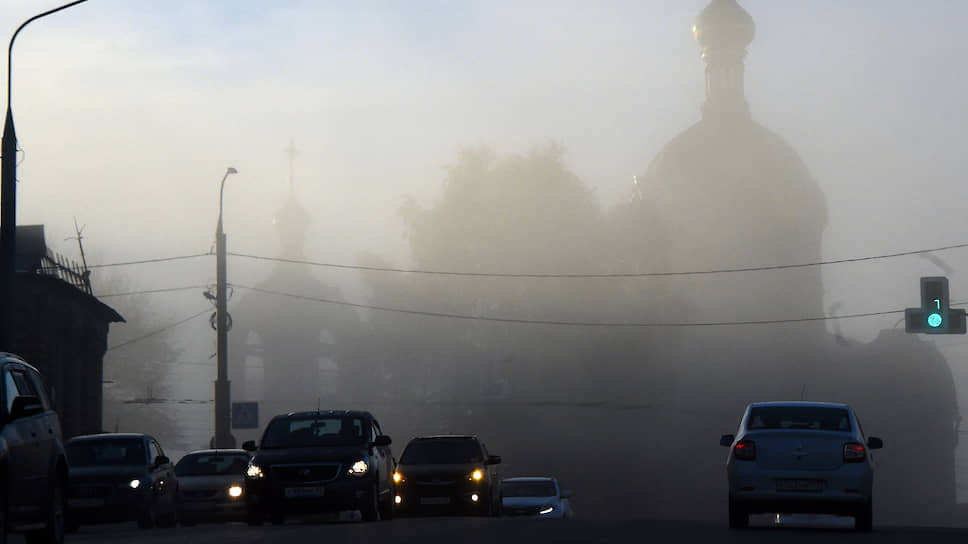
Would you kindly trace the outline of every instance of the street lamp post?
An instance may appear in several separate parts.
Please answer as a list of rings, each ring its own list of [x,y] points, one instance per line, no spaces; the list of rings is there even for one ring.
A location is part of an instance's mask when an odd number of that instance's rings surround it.
[[[15,40],[20,31],[31,22],[86,1],[78,0],[36,15],[23,22],[12,35],[8,49],[7,108],[2,138],[0,184],[0,302],[0,351],[14,351],[15,300],[16,254],[16,162],[17,141],[11,107],[12,51]]]
[[[231,434],[231,416],[230,412],[231,390],[231,385],[228,379],[227,358],[227,336],[228,320],[226,286],[226,253],[225,234],[223,230],[223,198],[225,181],[230,174],[236,174],[237,170],[230,166],[221,180],[219,202],[219,211],[216,235],[217,269],[216,309],[217,349],[217,378],[215,382],[215,425],[214,448],[226,449],[235,447],[235,439]]]

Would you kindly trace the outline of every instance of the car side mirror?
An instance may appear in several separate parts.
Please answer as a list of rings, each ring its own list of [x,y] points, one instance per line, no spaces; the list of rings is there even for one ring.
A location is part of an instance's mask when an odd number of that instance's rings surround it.
[[[167,456],[161,455],[160,455],[155,458],[154,462],[154,466],[157,467],[164,466],[162,465],[170,464],[170,460]]]
[[[502,460],[501,456],[491,455],[487,458],[487,459],[484,464],[487,465],[494,465],[501,464]]]
[[[242,449],[246,451],[252,452],[257,450],[256,442],[253,440],[249,440],[242,443]]]
[[[875,437],[868,437],[868,448],[872,450],[876,449],[880,449],[884,447],[882,439]]]
[[[563,499],[570,499],[572,496],[572,491],[568,490],[563,490],[559,496]]]
[[[390,436],[386,435],[379,435],[374,439],[373,445],[377,447],[383,447],[392,445],[392,440]]]
[[[735,439],[735,436],[731,434],[726,434],[721,436],[720,441],[720,445],[724,447],[730,447]]]
[[[12,421],[43,413],[44,408],[39,398],[35,396],[19,396],[14,399],[11,407],[9,419]]]

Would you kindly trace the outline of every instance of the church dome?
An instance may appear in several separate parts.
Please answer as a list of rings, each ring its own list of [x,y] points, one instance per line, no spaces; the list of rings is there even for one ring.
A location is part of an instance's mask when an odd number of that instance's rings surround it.
[[[700,14],[697,18],[693,30],[696,40],[703,49],[704,54],[710,51],[719,50],[736,50],[743,51],[748,47],[755,37],[755,26],[752,16],[734,0],[713,0]]]

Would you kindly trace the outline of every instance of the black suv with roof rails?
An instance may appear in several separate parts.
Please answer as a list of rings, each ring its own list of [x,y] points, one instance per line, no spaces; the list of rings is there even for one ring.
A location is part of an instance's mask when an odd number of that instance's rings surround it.
[[[7,533],[13,531],[24,532],[28,544],[59,544],[63,542],[68,476],[68,467],[62,440],[62,432],[58,416],[54,410],[48,387],[39,371],[16,355],[0,352],[0,470],[0,542],[5,542]]]
[[[482,515],[498,515],[501,506],[500,487],[501,480],[497,467],[502,461],[501,457],[489,453],[484,443],[477,436],[461,435],[419,437],[412,439],[405,448],[393,477],[396,487],[394,501],[398,515],[430,513],[464,513]]]
[[[394,493],[392,479],[395,464],[390,448],[391,438],[383,433],[374,415],[364,411],[315,411],[290,413],[276,416],[268,423],[258,447],[254,441],[244,442],[243,449],[255,452],[246,471],[244,496],[246,501],[247,521],[253,525],[261,524],[267,516],[275,524],[282,523],[289,514],[314,514],[327,512],[358,511],[364,521],[392,518]]]

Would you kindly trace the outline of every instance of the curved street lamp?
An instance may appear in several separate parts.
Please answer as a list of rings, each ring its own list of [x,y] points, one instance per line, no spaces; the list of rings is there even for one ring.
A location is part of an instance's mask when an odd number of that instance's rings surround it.
[[[17,36],[23,28],[33,21],[87,1],[77,0],[33,16],[21,24],[12,35],[8,49],[7,107],[2,139],[0,185],[0,300],[4,301],[0,306],[0,350],[14,351],[14,301],[15,291],[14,286],[16,274],[15,260],[16,256],[16,159],[17,141],[13,122],[11,93],[12,87],[12,49]]]
[[[217,355],[217,376],[215,384],[215,431],[212,447],[226,449],[235,447],[235,439],[231,434],[231,415],[230,411],[231,387],[227,374],[227,345],[228,319],[226,289],[226,253],[225,234],[223,230],[223,200],[225,181],[229,175],[239,173],[234,167],[228,167],[220,183],[219,200],[219,211],[216,236],[217,270],[216,305]]]

